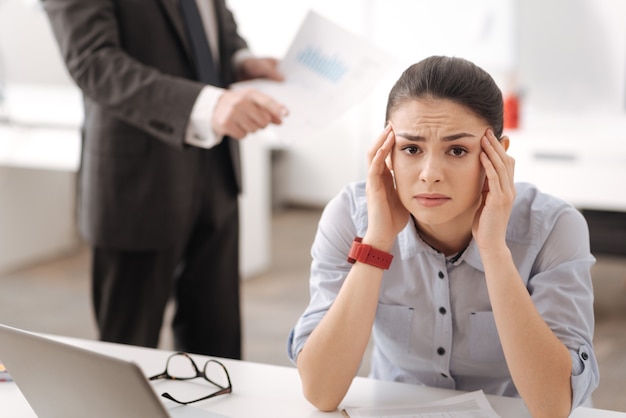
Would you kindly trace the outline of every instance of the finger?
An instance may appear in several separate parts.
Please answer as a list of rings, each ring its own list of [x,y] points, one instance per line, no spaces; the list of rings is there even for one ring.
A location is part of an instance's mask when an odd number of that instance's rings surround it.
[[[261,70],[261,76],[275,81],[283,81],[284,77],[282,73],[278,70],[278,66],[279,62],[277,59],[269,57],[271,58],[263,58],[259,61]]]
[[[506,155],[506,152],[493,133],[489,128],[483,137],[483,148],[489,157],[494,161],[494,165],[505,165],[501,163]]]
[[[387,125],[379,136],[376,141],[368,151],[368,161],[371,165],[373,159],[378,151],[383,145],[388,138],[388,136],[392,129],[391,125]]]
[[[487,132],[490,144],[491,144],[505,166],[510,179],[513,179],[514,160],[508,153],[502,142],[502,140],[508,141],[508,137],[503,137],[499,140],[490,128]]]
[[[257,90],[249,90],[250,98],[255,104],[269,113],[271,117],[272,123],[281,123],[283,118],[284,117],[288,116],[289,112],[286,106],[267,95]]]
[[[239,122],[250,131],[265,128],[272,120],[272,115],[266,110],[253,104],[247,112],[241,114]]]
[[[491,131],[488,131],[486,135],[482,139],[482,144],[483,150],[489,161],[489,166],[494,172],[495,177],[490,178],[490,185],[492,188],[497,184],[501,189],[507,187],[510,182],[509,174],[504,160],[507,156],[505,152],[502,156],[503,149]]]
[[[268,60],[270,68],[268,72],[267,77],[275,81],[284,81],[284,75],[279,69],[278,64],[279,66],[279,62],[278,60],[273,58],[269,58]]]
[[[486,179],[487,184],[488,182],[488,191],[490,192],[495,190],[495,186],[499,187],[499,181],[497,173],[493,164],[491,160],[484,150],[480,155],[480,160],[483,167],[485,171]]]
[[[247,135],[247,131],[241,128],[239,124],[231,121],[224,126],[223,133],[231,138],[239,140],[244,138]]]
[[[378,177],[383,175],[386,173],[390,175],[391,174],[386,162],[388,156],[389,156],[394,143],[395,143],[395,136],[392,130],[388,130],[383,142],[379,148],[375,152],[371,160],[369,171],[371,175],[372,174]]]
[[[245,135],[256,132],[256,131],[260,129],[256,124],[252,123],[252,121],[248,120],[241,120],[235,123],[237,124],[237,125],[240,130],[245,132]]]
[[[234,121],[238,127],[246,133],[246,134],[255,132],[262,127],[253,119],[249,117],[243,117]]]
[[[268,73],[267,78],[268,78],[272,80],[281,82],[285,80],[285,78],[283,74],[276,68],[274,68]]]
[[[386,164],[385,166],[388,167],[388,162],[391,155],[392,150],[395,143],[395,134],[393,130],[393,128],[391,128],[388,133],[386,138],[381,148],[382,154],[384,155],[384,159]]]

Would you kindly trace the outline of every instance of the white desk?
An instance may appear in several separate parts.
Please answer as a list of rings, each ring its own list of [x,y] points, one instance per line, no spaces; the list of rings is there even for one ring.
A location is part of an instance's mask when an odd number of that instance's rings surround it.
[[[299,377],[295,368],[223,359],[229,372],[233,386],[233,393],[204,401],[194,405],[233,418],[270,418],[341,417],[339,410],[331,413],[321,412],[308,403],[302,395]],[[461,392],[399,383],[377,381],[361,377],[357,377],[340,407],[357,407],[406,405],[423,403],[455,395]],[[60,340],[106,354],[136,362],[147,376],[162,372],[167,358],[171,352],[145,348],[62,337],[58,337]],[[32,418],[36,416],[15,384],[0,382],[0,401],[2,412],[13,418]],[[487,395],[489,400],[495,410],[504,418],[530,417],[529,413],[520,399],[493,396]],[[624,418],[626,414],[616,412],[585,408],[578,408],[570,417],[575,418]],[[202,356],[195,356],[198,360],[202,360]],[[155,390],[160,393],[158,385]]]

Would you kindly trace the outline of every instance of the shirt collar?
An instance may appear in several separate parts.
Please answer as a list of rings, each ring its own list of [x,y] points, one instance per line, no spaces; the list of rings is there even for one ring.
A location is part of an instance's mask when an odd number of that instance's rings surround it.
[[[429,245],[420,237],[415,228],[411,218],[406,226],[398,235],[399,252],[401,260],[406,260],[415,256],[420,253],[425,252],[435,255],[440,255],[442,254]],[[453,264],[455,266],[467,261],[470,266],[484,273],[484,269],[478,248],[473,238],[470,243],[463,253]]]
[[[421,238],[417,232],[412,219],[410,218],[406,226],[398,235],[398,241],[401,259],[405,260],[413,257],[420,253],[425,252],[440,256],[440,253],[429,245]]]
[[[463,261],[467,263],[475,269],[480,271],[484,273],[484,268],[477,245],[473,238],[465,251],[453,265],[460,265]]]

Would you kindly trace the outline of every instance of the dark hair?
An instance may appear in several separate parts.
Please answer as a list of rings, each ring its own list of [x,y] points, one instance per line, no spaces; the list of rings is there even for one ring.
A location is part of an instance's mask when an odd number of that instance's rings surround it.
[[[491,76],[485,71],[471,62],[462,58],[439,56],[432,56],[412,65],[404,71],[389,93],[386,112],[386,122],[388,121],[392,112],[403,102],[413,99],[431,98],[446,99],[463,106],[488,123],[493,130],[496,137],[500,139],[503,129],[503,106],[502,93]]]

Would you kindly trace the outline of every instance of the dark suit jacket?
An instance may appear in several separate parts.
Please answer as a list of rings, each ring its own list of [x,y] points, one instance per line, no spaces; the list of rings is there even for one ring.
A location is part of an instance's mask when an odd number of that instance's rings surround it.
[[[207,161],[207,151],[184,144],[184,135],[191,110],[203,85],[196,81],[195,67],[176,0],[42,0],[70,74],[84,94],[85,113],[79,194],[79,223],[81,232],[87,241],[96,246],[135,250],[162,248],[171,245],[174,237],[190,227],[193,200],[204,186],[199,170]],[[219,28],[222,84],[227,85],[236,78],[231,63],[232,54],[247,44],[238,34],[236,24],[224,0],[215,0]],[[223,158],[232,161],[228,169],[216,170],[212,175],[219,176],[233,187],[235,197],[240,187],[240,174],[238,146],[234,140],[224,138],[228,145],[213,151],[224,153]]]

